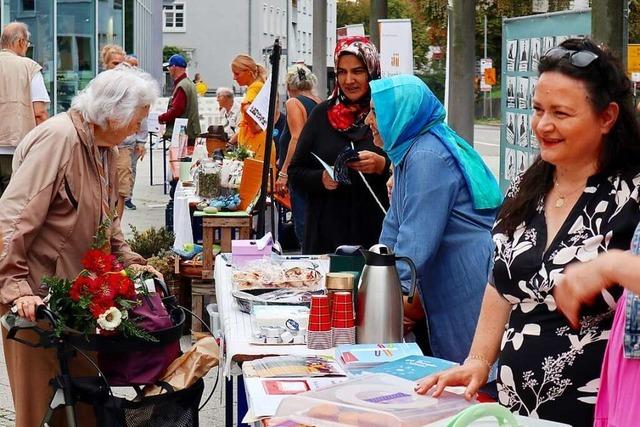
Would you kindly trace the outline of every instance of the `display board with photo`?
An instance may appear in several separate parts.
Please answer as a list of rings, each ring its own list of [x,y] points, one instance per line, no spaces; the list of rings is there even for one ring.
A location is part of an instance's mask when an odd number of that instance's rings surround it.
[[[541,14],[515,18],[507,18],[503,19],[502,56],[501,70],[502,82],[501,86],[502,100],[500,154],[500,187],[505,192],[509,183],[518,173],[527,169],[539,155],[540,145],[535,133],[531,128],[531,122],[535,112],[533,108],[535,93],[538,82],[538,68],[541,59],[547,51],[565,40],[578,34],[589,34],[591,26],[591,10],[581,10],[559,13]]]
[[[530,47],[531,67],[531,71],[537,72],[538,68],[539,61],[542,54],[541,39],[539,38],[531,38],[530,41]]]
[[[526,77],[516,77],[516,85],[517,89],[516,96],[516,102],[517,108],[522,109],[529,109],[529,79]]]
[[[516,150],[512,148],[505,148],[504,165],[504,175],[506,180],[510,181],[514,179],[516,175]]]
[[[507,43],[507,71],[512,72],[516,70],[515,63],[516,65],[517,49],[517,40],[508,40]]]
[[[529,122],[527,114],[516,114],[516,145],[523,147],[528,147],[529,143]]]
[[[529,47],[530,39],[522,39],[518,41],[518,71],[529,71]]]
[[[516,174],[519,174],[525,171],[529,166],[529,162],[528,153],[524,151],[520,150],[516,152]]]
[[[535,93],[535,89],[537,85],[538,80],[538,76],[531,76],[533,77],[529,77],[528,82],[529,80],[529,89],[528,87],[529,95],[529,99],[530,101],[529,108],[533,108],[533,98]]]
[[[516,108],[516,76],[508,76],[506,80],[506,102],[507,108]]]
[[[515,137],[516,133],[515,129],[516,125],[515,118],[515,114],[511,112],[506,112],[506,139],[508,144],[515,145]]]
[[[551,36],[547,36],[543,38],[543,46],[542,53],[543,55],[549,50],[555,46],[555,37]]]

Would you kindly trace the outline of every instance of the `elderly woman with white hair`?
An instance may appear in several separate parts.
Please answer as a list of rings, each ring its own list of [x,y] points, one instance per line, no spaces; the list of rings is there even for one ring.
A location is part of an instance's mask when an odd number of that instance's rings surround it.
[[[90,247],[100,224],[111,218],[107,232],[109,244],[104,248],[122,260],[125,266],[156,272],[145,265],[145,259],[133,252],[124,241],[119,219],[112,217],[118,197],[116,189],[115,147],[126,137],[136,132],[158,94],[157,84],[148,74],[132,69],[116,69],[101,73],[73,100],[71,109],[52,118],[29,132],[20,143],[15,154],[13,178],[0,200],[0,316],[15,305],[19,315],[34,320],[36,307],[41,304],[47,290],[41,286],[43,277],[53,276],[73,279],[82,269],[81,258]],[[55,351],[29,347],[7,339],[3,330],[4,350],[16,414],[17,427],[39,425],[46,411],[51,392],[48,382],[57,372]],[[78,425],[87,426],[94,423],[91,409],[78,405]],[[82,359],[70,362],[73,375],[93,373]]]

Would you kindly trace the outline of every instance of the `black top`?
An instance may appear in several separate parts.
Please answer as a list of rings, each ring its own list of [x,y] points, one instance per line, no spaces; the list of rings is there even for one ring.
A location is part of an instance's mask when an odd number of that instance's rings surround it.
[[[640,217],[640,174],[632,179],[618,176],[604,177],[596,175],[589,178],[586,187],[552,242],[548,242],[544,200],[541,196],[536,210],[528,221],[516,229],[512,237],[505,235],[498,221],[494,229],[495,256],[492,281],[497,291],[513,306],[502,340],[498,374],[499,402],[517,413],[578,426],[593,426],[595,396],[608,335],[611,329],[614,311],[601,296],[595,304],[583,310],[579,330],[571,330],[565,318],[557,309],[552,293],[559,276],[569,263],[589,260],[610,249],[629,249],[632,236]],[[620,288],[610,288],[607,292],[610,305],[621,293]],[[519,188],[519,176],[507,192],[507,198],[514,197]]]
[[[273,140],[275,145],[276,151],[276,159],[278,159],[281,154],[281,148],[280,142],[284,134],[284,130],[286,129],[287,125],[287,117],[285,113],[281,112],[278,119],[274,124],[273,135]]]
[[[290,130],[287,122],[285,120],[285,125],[279,141],[277,142],[278,146],[278,157],[277,164],[280,169],[286,159],[286,158],[291,138]],[[295,97],[303,106],[307,114],[307,118],[310,116],[311,112],[317,105],[316,101],[303,95],[300,95]]]
[[[356,171],[349,169],[350,185],[341,185],[335,190],[329,191],[322,184],[323,166],[311,153],[313,152],[327,163],[333,165],[338,155],[351,141],[344,135],[333,128],[328,121],[327,114],[328,105],[326,101],[317,106],[310,115],[301,133],[294,156],[288,170],[289,179],[296,188],[307,195],[308,201],[305,218],[305,230],[303,242],[303,253],[308,254],[332,253],[340,244],[361,245],[367,248],[377,243],[380,235],[384,214]],[[369,184],[384,207],[388,209],[386,182],[389,176],[388,167],[383,175],[363,174]],[[368,150],[384,156],[389,166],[389,161],[384,151],[373,144],[372,134],[369,130],[362,141],[353,141],[356,151]]]

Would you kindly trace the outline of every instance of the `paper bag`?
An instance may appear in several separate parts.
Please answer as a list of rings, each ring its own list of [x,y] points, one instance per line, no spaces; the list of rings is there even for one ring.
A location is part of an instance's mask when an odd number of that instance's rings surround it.
[[[188,350],[168,367],[166,373],[160,378],[159,383],[167,383],[172,386],[174,391],[185,389],[207,374],[211,368],[218,365],[220,357],[219,348],[215,339],[209,335],[200,339]],[[152,385],[144,388],[144,392],[145,396],[151,396],[161,394],[167,391],[161,387],[156,385]]]

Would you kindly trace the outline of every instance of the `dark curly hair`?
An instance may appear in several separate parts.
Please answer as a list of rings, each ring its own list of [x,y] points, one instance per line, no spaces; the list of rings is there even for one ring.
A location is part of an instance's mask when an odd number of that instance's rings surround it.
[[[625,177],[632,177],[640,168],[640,130],[633,105],[632,86],[621,63],[608,49],[600,47],[591,39],[568,39],[559,46],[571,51],[591,51],[599,57],[585,67],[578,67],[572,64],[570,57],[544,56],[540,59],[538,69],[539,75],[553,71],[583,82],[588,92],[588,98],[595,112],[600,113],[613,101],[619,105],[619,112],[616,122],[604,139],[598,162],[598,174],[609,176],[620,174]],[[508,235],[512,235],[517,226],[523,222],[528,222],[534,214],[540,195],[548,193],[552,189],[555,166],[538,157],[521,177],[518,192],[514,197],[506,200],[500,211],[501,227]]]

